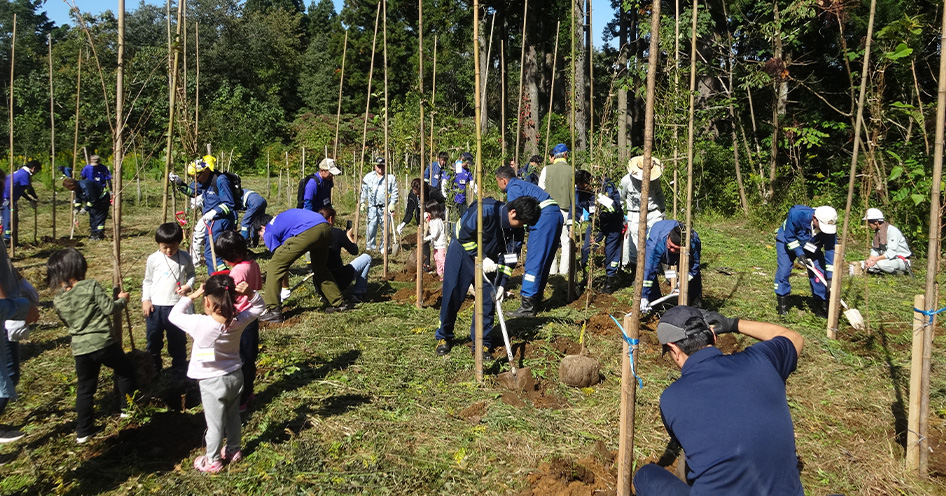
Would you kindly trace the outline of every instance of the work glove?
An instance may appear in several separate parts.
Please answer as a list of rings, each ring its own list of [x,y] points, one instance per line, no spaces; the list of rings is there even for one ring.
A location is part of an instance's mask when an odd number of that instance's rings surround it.
[[[503,302],[505,294],[505,288],[502,286],[498,286],[496,289],[496,293],[494,296],[494,298],[497,304],[501,304]]]
[[[86,215],[88,212],[85,207],[81,207],[78,212],[78,214],[82,215]]]
[[[174,183],[175,184],[182,185],[183,181],[181,177],[172,172],[170,172],[168,177],[170,181]]]
[[[602,206],[606,212],[614,212],[614,201],[607,196],[603,194],[599,194],[596,198],[597,202],[602,205]]]
[[[700,311],[705,321],[712,327],[714,332],[718,335],[726,333],[739,333],[738,327],[739,319],[726,317],[717,312],[700,309]]]
[[[492,273],[496,272],[498,267],[496,262],[491,259],[487,257],[483,259],[482,264],[484,272],[488,273]]]
[[[392,204],[389,205],[388,209],[389,213],[394,213],[396,206],[396,205],[392,203]]]
[[[811,264],[807,256],[801,256],[797,257],[798,261],[805,267],[807,268],[811,266]]]
[[[650,311],[650,304],[649,299],[645,298],[641,299],[640,307],[640,311],[642,314]]]
[[[396,226],[396,232],[398,236],[400,236],[405,226],[405,224],[406,223],[402,222]]]
[[[78,215],[80,208],[81,208],[79,204],[75,204],[73,209],[73,213],[74,215]]]
[[[197,209],[202,208],[203,200],[202,196],[198,196],[196,197],[192,197],[190,200],[190,206],[192,210],[196,210]]]
[[[201,220],[203,223],[208,225],[211,224],[215,217],[217,212],[214,210],[210,210],[202,216]]]

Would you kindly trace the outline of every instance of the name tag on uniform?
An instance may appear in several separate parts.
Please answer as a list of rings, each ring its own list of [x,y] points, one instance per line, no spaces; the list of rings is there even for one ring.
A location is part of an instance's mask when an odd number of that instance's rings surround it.
[[[192,355],[195,360],[199,362],[208,362],[215,361],[215,353],[213,348],[201,348],[194,345],[192,351]]]
[[[675,270],[668,270],[664,272],[664,275],[666,279],[676,279],[677,275],[677,274]]]
[[[503,255],[503,260],[505,264],[509,265],[516,264],[517,262],[517,257],[515,253],[508,253]]]
[[[811,242],[807,242],[804,246],[804,250],[808,252],[812,253],[816,252],[817,248],[817,246]]]

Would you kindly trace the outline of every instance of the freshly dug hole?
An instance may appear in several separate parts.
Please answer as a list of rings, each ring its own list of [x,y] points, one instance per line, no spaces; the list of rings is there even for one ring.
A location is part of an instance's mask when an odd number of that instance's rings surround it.
[[[597,384],[600,378],[599,370],[600,366],[597,360],[586,356],[578,355],[567,355],[562,360],[560,365],[559,374],[560,380],[567,385],[580,388],[587,387]]]

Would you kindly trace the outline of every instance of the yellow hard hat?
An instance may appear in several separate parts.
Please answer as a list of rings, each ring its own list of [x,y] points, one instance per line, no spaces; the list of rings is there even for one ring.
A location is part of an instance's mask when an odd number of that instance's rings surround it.
[[[202,159],[206,164],[206,165],[211,171],[215,171],[216,159],[213,155],[205,155]]]
[[[213,171],[203,159],[197,159],[187,165],[187,174],[191,176],[195,176],[205,169],[209,168]]]

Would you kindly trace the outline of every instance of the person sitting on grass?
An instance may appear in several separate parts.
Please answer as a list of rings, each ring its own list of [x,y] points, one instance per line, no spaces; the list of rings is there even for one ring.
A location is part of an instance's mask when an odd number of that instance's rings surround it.
[[[160,372],[163,367],[161,355],[164,335],[167,335],[168,354],[171,358],[171,369],[175,376],[182,376],[187,365],[186,335],[169,321],[169,315],[172,308],[183,296],[190,292],[195,282],[195,268],[190,255],[186,252],[179,249],[183,238],[183,232],[178,222],[170,222],[159,225],[155,233],[155,240],[159,249],[148,257],[142,287],[142,309],[146,325],[147,350],[154,360],[155,372]]]
[[[94,279],[85,279],[87,271],[87,262],[83,255],[74,248],[68,248],[55,252],[47,262],[47,282],[50,288],[62,290],[54,297],[54,306],[60,318],[67,327],[71,336],[71,346],[75,361],[77,379],[76,398],[77,421],[76,432],[78,444],[86,443],[98,430],[94,423],[94,396],[97,389],[100,367],[104,365],[113,368],[116,390],[114,406],[117,410],[130,402],[136,388],[134,363],[124,352],[119,342],[115,340],[112,331],[112,317],[123,310],[127,304],[129,293],[120,291],[116,300]]]
[[[248,248],[246,239],[234,231],[226,231],[216,240],[214,245],[217,256],[221,258],[231,267],[229,273],[237,285],[246,282],[249,290],[258,291],[262,289],[262,274],[259,266],[253,258],[253,254]],[[254,397],[254,389],[256,373],[256,362],[258,358],[260,342],[259,329],[259,320],[255,319],[245,327],[240,340],[240,355],[244,380],[244,385],[240,400],[239,409],[241,413],[247,410]],[[245,295],[238,295],[236,301],[236,309],[238,313],[249,309],[251,305],[249,297]]]
[[[223,464],[235,462],[242,458],[241,445],[241,421],[239,411],[240,396],[244,383],[239,351],[242,334],[247,325],[256,320],[264,308],[263,300],[256,291],[250,290],[245,282],[237,286],[231,277],[223,274],[210,277],[199,289],[177,303],[172,310],[170,318],[172,322],[192,337],[193,341],[188,377],[198,381],[207,429],[205,437],[206,453],[194,459],[194,468],[200,472],[215,473],[223,469]],[[236,304],[238,294],[250,299],[250,308],[237,313]],[[194,301],[203,296],[203,315],[194,314]]]

